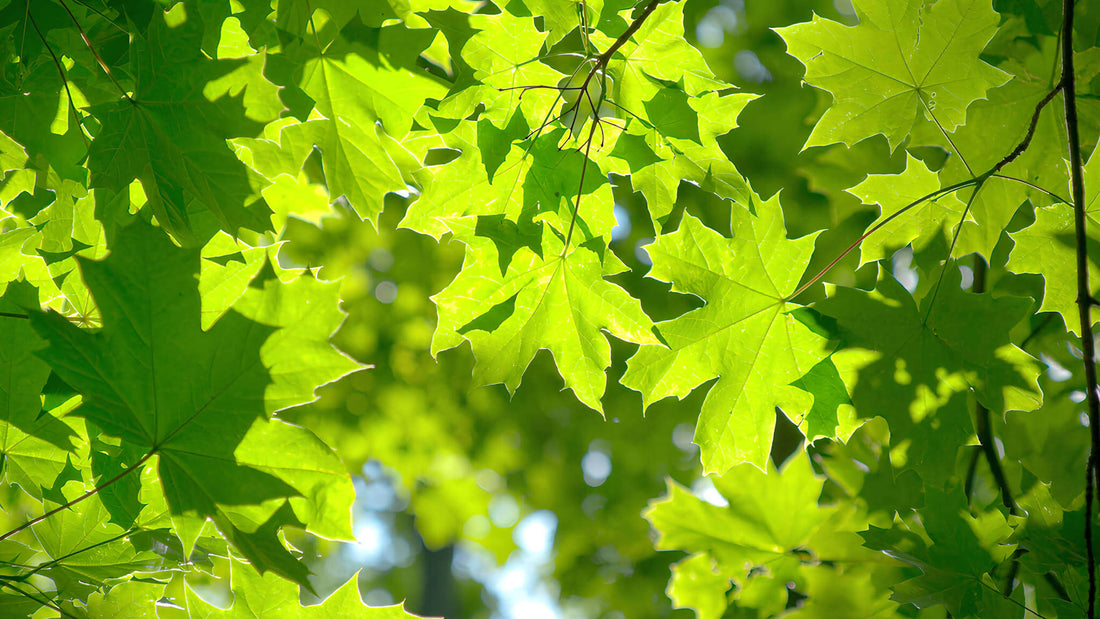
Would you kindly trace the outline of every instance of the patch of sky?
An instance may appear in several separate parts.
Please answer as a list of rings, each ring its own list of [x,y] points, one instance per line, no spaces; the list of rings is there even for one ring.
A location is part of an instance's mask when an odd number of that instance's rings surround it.
[[[616,220],[616,224],[611,231],[611,237],[612,241],[617,241],[629,237],[632,227],[630,215],[627,209],[620,204],[616,203],[613,208],[614,215]]]
[[[716,488],[711,480],[705,476],[694,481],[691,488],[692,493],[699,499],[716,506],[721,507],[727,507],[729,503]]]
[[[911,266],[913,258],[913,250],[909,245],[894,253],[891,260],[892,264],[892,273],[895,278],[905,289],[911,293],[915,291],[919,282],[919,276],[917,270]]]

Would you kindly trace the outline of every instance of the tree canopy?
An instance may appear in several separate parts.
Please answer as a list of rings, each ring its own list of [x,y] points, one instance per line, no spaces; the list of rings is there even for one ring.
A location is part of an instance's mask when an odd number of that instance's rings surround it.
[[[1100,246],[1100,5],[1070,0],[580,0],[0,0],[0,615],[36,617],[496,617],[898,618],[1030,617],[1095,619],[1100,431],[1093,328]]]

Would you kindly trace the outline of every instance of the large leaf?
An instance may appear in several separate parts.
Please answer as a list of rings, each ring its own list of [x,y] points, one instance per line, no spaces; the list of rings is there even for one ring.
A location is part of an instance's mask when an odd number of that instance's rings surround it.
[[[604,278],[622,271],[622,264],[608,251],[602,261],[597,253],[585,246],[576,247],[563,254],[561,240],[546,232],[540,254],[527,247],[519,248],[502,272],[495,244],[476,237],[469,244],[464,268],[449,286],[434,297],[439,313],[439,326],[433,341],[434,352],[455,346],[468,339],[478,360],[475,379],[485,384],[502,382],[514,392],[536,352],[544,348],[551,352],[566,384],[587,407],[602,411],[600,402],[606,381],[604,372],[610,364],[610,347],[601,329],[622,340],[639,344],[660,346],[651,322],[638,303],[621,288]]]
[[[1038,385],[1039,367],[1037,361],[1009,341],[1009,330],[1026,314],[1031,301],[1014,297],[995,298],[992,293],[977,294],[961,290],[959,269],[949,267],[935,294],[926,295],[918,302],[891,276],[882,274],[874,292],[840,288],[835,295],[815,307],[825,315],[835,318],[845,347],[831,356],[849,391],[858,416],[867,419],[882,415],[889,423],[893,444],[906,442],[908,467],[916,469],[928,485],[944,484],[954,470],[956,451],[973,432],[968,401],[971,392],[983,406],[999,415],[1015,410],[1032,411],[1043,403]],[[974,328],[977,317],[981,316],[981,328]]]
[[[984,98],[987,90],[1007,82],[1008,75],[977,58],[996,31],[999,19],[988,0],[941,0],[929,6],[922,0],[864,0],[852,2],[861,23],[854,28],[817,16],[810,22],[776,29],[788,45],[788,52],[806,65],[806,82],[833,94],[833,103],[818,122],[804,146],[826,145],[840,142],[850,145],[878,133],[885,135],[892,149],[897,146],[921,119],[928,119],[950,132],[966,120],[966,109],[973,101]]]
[[[212,101],[203,90],[207,83],[238,70],[259,72],[261,67],[231,60],[212,61],[198,47],[199,24],[188,20],[181,28],[171,29],[159,15],[145,36],[136,39],[129,69],[134,79],[134,92],[130,97],[91,108],[103,126],[89,150],[90,186],[122,191],[134,180],[140,180],[160,223],[174,233],[188,239],[193,230],[187,208],[193,200],[209,211],[223,228],[235,233],[241,227],[260,231],[269,226],[259,193],[265,183],[259,175],[239,161],[225,141],[229,138],[257,134],[262,125],[242,115],[242,99],[225,93]]]
[[[342,317],[332,304],[335,290],[305,276],[288,285],[273,278],[260,282],[206,332],[199,327],[198,251],[175,248],[163,234],[143,224],[133,224],[119,235],[108,258],[102,262],[80,261],[82,275],[103,311],[104,329],[93,334],[79,329],[55,314],[32,317],[35,328],[51,345],[41,354],[62,378],[84,395],[84,404],[76,413],[150,457],[155,455],[161,487],[174,518],[211,518],[260,570],[272,569],[303,582],[306,572],[274,538],[281,525],[305,526],[327,536],[351,537],[347,517],[353,491],[339,459],[308,431],[268,417],[276,410],[312,400],[314,386],[333,380],[358,367],[326,342]]]
[[[668,347],[643,347],[630,360],[622,384],[641,392],[646,406],[671,395],[682,399],[701,383],[718,378],[703,404],[695,436],[706,472],[723,472],[738,463],[749,462],[763,468],[771,446],[777,405],[796,420],[808,411],[812,402],[807,393],[790,385],[824,358],[826,341],[791,313],[800,308],[786,299],[795,291],[813,248],[814,236],[787,240],[778,196],[766,202],[755,204],[754,212],[735,204],[732,209],[732,238],[723,237],[686,213],[677,232],[662,236],[646,249],[654,263],[649,276],[673,284],[673,290],[696,295],[706,302],[705,306],[657,326]]]

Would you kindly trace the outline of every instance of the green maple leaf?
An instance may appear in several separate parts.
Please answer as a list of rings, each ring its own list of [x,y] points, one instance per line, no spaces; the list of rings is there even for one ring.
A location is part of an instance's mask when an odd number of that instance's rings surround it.
[[[664,84],[639,106],[643,111],[631,114],[632,119],[627,131],[620,135],[610,156],[626,163],[610,167],[614,172],[630,176],[632,187],[643,194],[655,230],[661,230],[675,206],[679,183],[683,181],[691,182],[708,191],[743,204],[751,203],[752,194],[747,182],[718,146],[717,138],[737,127],[737,118],[746,105],[758,96],[738,93],[721,95],[713,91],[690,96],[682,89],[682,81],[674,85]]]
[[[873,525],[860,534],[868,548],[882,551],[921,570],[922,575],[894,585],[892,599],[901,603],[910,603],[920,608],[943,604],[956,617],[1021,616],[1016,602],[1002,595],[988,572],[1011,555],[1014,547],[1006,542],[1013,531],[1001,513],[995,511],[971,516],[961,490],[952,493],[930,492],[926,495],[926,505],[917,524],[900,523],[891,529],[882,529]]]
[[[158,11],[145,36],[135,37],[129,70],[135,82],[132,98],[94,105],[89,109],[103,125],[89,151],[90,187],[122,192],[136,179],[140,180],[158,221],[176,235],[189,239],[191,228],[188,206],[194,200],[208,210],[227,231],[235,232],[240,228],[263,230],[269,226],[259,192],[265,184],[262,177],[239,161],[225,140],[258,133],[261,125],[244,117],[240,110],[243,96],[224,95],[215,100],[208,99],[204,86],[242,67],[258,74],[263,67],[237,60],[212,61],[200,51],[196,38],[201,36],[201,24],[193,19],[171,29]]]
[[[695,610],[698,619],[719,619],[728,606],[727,593],[731,586],[731,579],[716,568],[714,559],[704,552],[691,556],[673,565],[671,569],[672,575],[666,592],[672,601],[674,608],[690,608]]]
[[[18,484],[32,496],[41,497],[43,488],[49,488],[68,463],[69,452],[73,450],[80,437],[76,430],[50,412],[44,413],[41,397],[50,373],[50,367],[34,354],[46,344],[34,332],[28,321],[13,317],[0,317],[0,393],[0,454],[4,479]],[[0,310],[16,315],[24,314],[24,305],[37,306],[37,298],[22,286],[11,286],[0,302]]]
[[[96,592],[89,597],[87,605],[87,614],[90,619],[114,619],[118,617],[126,617],[130,619],[160,619],[157,602],[165,597],[166,584],[142,580],[130,579],[109,589],[106,593]]]
[[[945,229],[950,230],[957,226],[965,209],[965,204],[953,193],[947,193],[923,202],[897,217],[869,236],[860,243],[860,264],[890,257],[894,250],[912,244],[914,252],[922,250],[931,242],[940,237]],[[846,191],[861,199],[864,204],[878,204],[881,209],[881,215],[869,228],[878,225],[915,201],[941,189],[937,174],[928,169],[925,163],[907,154],[906,169],[900,174],[869,175],[862,183]]]
[[[469,239],[463,269],[445,289],[433,297],[439,312],[439,322],[432,344],[433,353],[470,341],[476,360],[475,379],[483,384],[504,383],[511,392],[518,388],[526,368],[540,348],[550,350],[567,387],[588,407],[602,411],[600,402],[606,380],[604,372],[610,364],[610,347],[601,329],[624,341],[645,345],[659,345],[651,322],[636,299],[604,278],[626,269],[611,252],[603,252],[603,258],[587,246],[575,246],[562,255],[562,239],[547,231],[539,254],[528,247],[517,248],[503,274],[494,242],[477,236]]]
[[[300,605],[298,588],[291,583],[272,575],[259,575],[246,564],[234,560],[231,565],[231,584],[234,595],[233,606],[224,610],[205,601],[188,586],[185,595],[189,616],[199,619],[261,619],[328,618],[339,619],[361,617],[372,619],[415,619],[415,615],[407,614],[402,604],[380,607],[366,607],[360,599],[357,573],[320,604],[313,606]]]
[[[756,203],[754,213],[735,204],[732,209],[732,239],[723,237],[686,213],[676,233],[664,235],[646,249],[654,263],[648,276],[673,283],[673,290],[696,295],[706,302],[705,306],[657,326],[668,348],[644,347],[631,358],[621,383],[642,393],[645,407],[667,396],[682,398],[702,383],[718,377],[703,404],[694,440],[701,448],[702,463],[706,472],[722,472],[743,461],[763,468],[770,449],[777,405],[795,419],[810,409],[811,397],[791,384],[824,358],[826,341],[792,315],[799,306],[785,300],[795,290],[813,250],[814,235],[788,241],[778,198]]]
[[[788,52],[806,65],[805,82],[833,93],[833,102],[813,130],[804,147],[842,143],[850,145],[878,133],[884,134],[893,150],[924,116],[949,132],[965,122],[967,106],[986,95],[987,90],[1005,83],[1009,76],[977,58],[997,30],[999,17],[987,0],[941,0],[930,6],[921,0],[865,0],[852,2],[861,23],[853,28],[817,16],[810,22],[775,29],[787,44]]]
[[[557,149],[566,131],[561,128],[551,131],[525,146],[509,142],[507,153],[495,168],[491,176],[487,176],[485,154],[473,140],[480,138],[485,128],[464,122],[447,136],[448,144],[460,149],[462,154],[452,162],[431,171],[422,195],[409,209],[401,225],[439,238],[448,231],[463,239],[471,232],[484,234],[483,230],[469,230],[470,215],[502,216],[523,232],[532,234],[537,220],[554,227],[563,237],[568,234],[580,189],[580,206],[571,243],[575,245],[589,239],[608,236],[615,224],[611,187],[595,161],[572,149]],[[582,170],[585,183],[581,187]]]
[[[658,80],[673,84],[680,83],[688,94],[694,96],[731,87],[714,76],[700,51],[690,44],[684,37],[684,1],[669,1],[659,5],[631,39],[620,48],[614,59],[624,61],[620,63],[613,62],[609,72],[616,77],[616,97],[622,105],[637,113],[641,102],[650,99],[658,89]]]
[[[521,109],[527,119],[542,119],[559,99],[557,92],[546,88],[539,88],[525,92],[517,88],[528,86],[556,86],[564,74],[541,61],[546,34],[537,30],[533,16],[518,16],[504,11],[497,15],[468,15],[461,31],[453,21],[443,22],[443,16],[437,16],[432,22],[451,28],[452,45],[461,45],[457,68],[461,71],[451,93],[435,107],[440,116],[455,119],[466,118],[478,108],[484,110],[479,115],[501,128],[507,126],[514,113]]]
[[[438,120],[440,125],[453,124],[453,128],[445,132],[440,128],[442,140],[447,147],[459,151],[459,156],[447,164],[428,167],[420,197],[409,208],[400,225],[434,237],[438,240],[445,234],[453,231],[451,225],[457,220],[470,215],[503,214],[515,222],[521,214],[523,195],[521,181],[531,164],[525,149],[513,147],[513,140],[523,137],[527,132],[522,113],[518,111],[509,125],[524,125],[522,134],[500,139],[499,132],[488,128],[483,131],[478,125],[469,121],[461,121],[456,124]],[[487,159],[498,150],[505,154],[491,164]],[[494,148],[484,149],[482,144],[491,140]],[[483,138],[486,134],[498,139]]]
[[[1015,273],[1033,273],[1043,275],[1044,294],[1040,311],[1058,312],[1067,330],[1079,337],[1081,329],[1076,278],[1076,245],[1073,207],[1065,203],[1035,209],[1035,221],[1031,226],[1010,235],[1015,244],[1008,261],[1008,268]],[[1094,231],[1098,224],[1097,212],[1100,208],[1100,149],[1095,149],[1084,167],[1086,226]],[[1100,260],[1100,249],[1093,231],[1088,238],[1090,264],[1096,269]],[[1095,294],[1097,285],[1093,284],[1092,289]]]
[[[759,564],[807,544],[832,512],[832,508],[817,506],[824,480],[815,475],[805,452],[799,451],[779,472],[770,463],[766,472],[749,464],[740,465],[721,476],[710,478],[730,506],[718,507],[697,498],[686,489],[669,480],[667,497],[652,501],[642,515],[662,534],[657,543],[658,549],[677,549],[710,554],[725,566],[738,569],[743,577],[748,572],[744,562]]]
[[[987,408],[1000,414],[1012,410],[1032,411],[1043,403],[1038,383],[1039,362],[1009,342],[1009,330],[1029,312],[1030,300],[1013,297],[995,297],[990,293],[975,294],[961,289],[958,268],[948,268],[936,295],[928,294],[918,303],[894,278],[880,273],[879,285],[872,292],[843,288],[814,308],[836,320],[844,346],[831,357],[849,390],[858,417],[867,419],[882,415],[889,424],[893,445],[908,441],[908,468],[915,468],[928,485],[942,484],[954,472],[955,450],[973,434],[968,399],[971,393]],[[974,328],[980,319],[982,328]]]
[[[273,569],[304,584],[307,571],[280,545],[275,535],[283,524],[303,526],[325,537],[350,539],[349,507],[354,494],[341,461],[309,431],[268,417],[278,410],[313,400],[313,389],[359,367],[330,346],[328,339],[343,318],[335,304],[336,287],[303,276],[286,285],[273,277],[257,283],[206,332],[200,328],[199,251],[175,248],[164,234],[144,224],[134,224],[120,232],[106,261],[79,260],[80,270],[103,315],[104,329],[90,334],[55,314],[32,316],[32,325],[50,346],[40,354],[58,375],[85,397],[76,413],[146,456],[130,467],[149,461],[157,467],[159,484],[176,525],[194,529],[189,520],[213,518],[221,531],[261,570]]]
[[[381,211],[385,193],[406,190],[407,181],[395,160],[407,156],[400,145],[385,136],[401,139],[410,131],[414,114],[428,97],[437,98],[446,94],[447,88],[418,68],[414,70],[416,57],[432,40],[430,31],[411,31],[400,25],[379,29],[375,47],[339,39],[321,53],[307,45],[295,51],[295,56],[303,56],[297,69],[301,92],[313,102],[313,111],[305,122],[283,128],[280,138],[282,148],[289,150],[296,166],[283,171],[296,175],[314,147],[321,151],[326,185],[332,198],[344,196],[361,217],[374,222]]]
[[[668,496],[651,501],[643,515],[660,534],[655,546],[661,550],[682,550],[702,555],[681,563],[673,582],[682,603],[695,604],[701,618],[720,616],[725,609],[724,596],[732,578],[745,595],[745,587],[761,588],[750,595],[786,600],[786,575],[799,579],[802,559],[813,552],[812,541],[836,509],[832,507],[819,507],[818,500],[824,480],[815,475],[805,452],[799,451],[779,471],[769,464],[767,473],[749,464],[739,465],[722,476],[710,478],[730,505],[721,507],[705,502],[674,482],[668,481]],[[757,576],[753,566],[766,566],[765,576]]]
[[[32,30],[30,37],[17,35],[27,26],[25,6],[12,5],[1,8],[0,23],[4,24],[0,31],[6,40],[22,39],[22,50],[14,54],[20,57],[19,70],[0,72],[0,130],[24,148],[37,167],[45,167],[46,162],[64,178],[83,181],[87,179],[87,171],[82,164],[88,148],[87,140],[75,121],[67,105],[59,109],[58,102],[66,97],[64,84],[51,57]],[[36,13],[39,25],[46,23],[48,18],[67,17],[60,7],[40,3]],[[10,153],[5,144],[5,153]],[[48,11],[53,15],[42,15]],[[59,26],[65,22],[54,22]],[[11,57],[5,54],[5,60]]]

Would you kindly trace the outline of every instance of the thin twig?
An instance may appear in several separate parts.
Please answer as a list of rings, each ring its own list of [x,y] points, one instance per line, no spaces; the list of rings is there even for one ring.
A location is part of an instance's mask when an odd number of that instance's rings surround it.
[[[1012,515],[1017,514],[1017,508],[995,448],[990,419],[990,411],[981,402],[977,402],[976,415],[976,432],[982,453],[984,454],[992,475],[1001,493],[1002,502]],[[972,290],[976,293],[985,293],[986,283],[987,266],[982,256],[975,256],[973,267],[973,278]]]
[[[29,320],[29,315],[18,313],[0,311],[0,318],[4,318],[24,320]],[[83,324],[85,317],[81,316],[75,316],[77,317],[61,315],[65,319],[74,324]]]
[[[114,542],[134,534],[140,530],[136,528],[132,528],[116,536],[77,550],[71,552],[33,567],[29,572],[21,576],[21,578],[27,578],[41,571],[49,568],[75,556],[94,549]]]
[[[1015,149],[994,166],[988,174],[992,175],[997,173],[1004,167],[1016,159],[1028,148],[1037,128],[1037,124],[1042,110],[1066,84],[1066,80],[1064,76],[1054,87],[1037,105],[1034,111],[1026,134],[1023,140],[1017,145]]]

